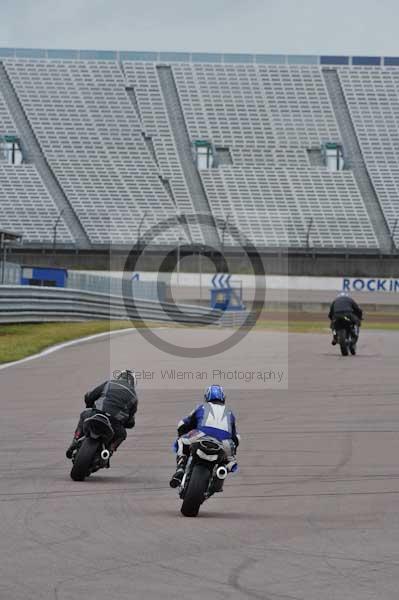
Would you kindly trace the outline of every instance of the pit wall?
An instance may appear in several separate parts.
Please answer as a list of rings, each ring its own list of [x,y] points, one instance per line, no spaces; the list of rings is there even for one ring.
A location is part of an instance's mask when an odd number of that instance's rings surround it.
[[[399,294],[399,278],[354,277],[319,277],[303,276],[269,275],[265,277],[241,274],[232,274],[228,284],[234,287],[242,286],[243,289],[253,289],[257,286],[262,286],[269,290],[284,290],[325,291],[339,292],[344,291],[351,293],[357,292],[391,294]],[[197,288],[201,286],[205,288],[224,287],[227,278],[221,274],[215,276],[215,273],[162,273],[146,271],[131,272],[132,277],[144,282],[152,282],[163,281],[174,287]],[[91,275],[106,275],[118,278],[124,274],[120,271],[79,271]]]
[[[282,253],[268,254],[262,255],[265,272],[271,275],[286,274],[292,276],[336,277],[367,277],[394,278],[399,276],[399,261],[397,255],[383,256],[320,254],[288,254]],[[126,252],[112,251],[112,254],[103,251],[76,251],[60,250],[55,254],[50,250],[30,250],[13,248],[9,256],[9,260],[16,263],[40,266],[56,266],[73,269],[98,270],[108,270],[112,259],[112,269],[123,270],[126,259]],[[248,258],[244,255],[227,254],[230,271],[236,273],[249,273]],[[146,252],[140,259],[140,267],[142,271],[156,271],[162,261],[159,253]],[[200,262],[197,255],[187,256],[182,252],[184,260],[184,272],[198,272]],[[173,253],[164,261],[163,270],[173,270],[177,258]],[[203,258],[204,272],[209,269],[209,259]]]

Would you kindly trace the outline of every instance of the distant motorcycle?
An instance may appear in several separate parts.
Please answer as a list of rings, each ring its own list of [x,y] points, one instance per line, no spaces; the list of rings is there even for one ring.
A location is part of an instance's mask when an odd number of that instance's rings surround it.
[[[179,495],[183,502],[181,508],[181,512],[184,516],[191,517],[197,517],[201,504],[215,493],[222,490],[223,482],[229,471],[233,471],[237,468],[237,464],[230,465],[226,464],[226,454],[222,443],[218,440],[210,436],[206,436],[195,442],[191,445],[190,454],[179,491]]]
[[[356,328],[352,320],[347,316],[343,315],[335,318],[334,323],[334,327],[333,332],[339,345],[343,356],[348,356],[350,351],[351,355],[356,355],[356,345],[358,337],[357,335]]]
[[[82,481],[91,474],[102,468],[109,468],[110,464],[109,461],[112,454],[110,447],[111,442],[114,436],[114,431],[107,415],[98,411],[97,413],[85,419],[83,423],[83,435],[78,441],[77,447],[72,457],[73,466],[70,475],[74,481]]]

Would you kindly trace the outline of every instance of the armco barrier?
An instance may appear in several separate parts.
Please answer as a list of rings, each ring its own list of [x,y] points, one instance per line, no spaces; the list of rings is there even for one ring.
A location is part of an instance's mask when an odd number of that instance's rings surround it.
[[[144,300],[127,300],[125,305],[123,298],[106,294],[61,288],[26,286],[0,286],[0,323],[33,322],[65,321],[138,319],[177,323],[210,324],[219,324],[222,312],[198,306],[181,304],[177,305],[169,303]]]

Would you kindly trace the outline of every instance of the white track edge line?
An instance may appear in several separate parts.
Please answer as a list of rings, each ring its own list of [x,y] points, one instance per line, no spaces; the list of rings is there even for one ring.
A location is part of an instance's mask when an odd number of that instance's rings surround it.
[[[3,370],[7,368],[28,362],[36,359],[41,358],[53,353],[71,346],[77,345],[81,343],[103,337],[110,336],[127,332],[137,331],[137,329],[133,327],[129,328],[111,331],[108,331],[79,338],[51,346],[36,354],[14,361],[0,365],[0,370]],[[155,329],[161,329],[160,327]]]

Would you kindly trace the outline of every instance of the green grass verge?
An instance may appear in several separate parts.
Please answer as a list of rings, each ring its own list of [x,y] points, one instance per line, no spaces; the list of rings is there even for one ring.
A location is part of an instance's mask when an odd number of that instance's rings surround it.
[[[257,329],[273,330],[278,331],[285,331],[297,333],[320,333],[329,331],[329,326],[327,321],[291,321],[287,322],[286,320],[259,320],[256,325]],[[399,322],[365,322],[362,326],[362,330],[386,330],[399,331]]]
[[[50,346],[75,339],[102,332],[125,329],[134,326],[130,321],[91,321],[87,322],[57,323],[0,325],[0,364],[17,360],[37,353]],[[297,333],[320,333],[329,331],[327,321],[294,321],[261,319],[257,322],[256,329],[280,331],[287,331]],[[364,324],[363,329],[399,331],[399,322],[373,322]],[[162,326],[161,322],[152,324],[157,327]]]
[[[87,322],[56,323],[0,325],[0,364],[20,359],[39,352],[48,347],[60,343],[87,336],[112,330],[117,330],[132,327],[131,321],[89,321]]]

